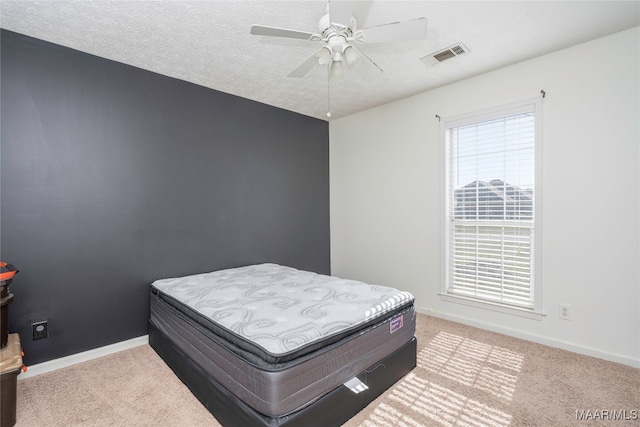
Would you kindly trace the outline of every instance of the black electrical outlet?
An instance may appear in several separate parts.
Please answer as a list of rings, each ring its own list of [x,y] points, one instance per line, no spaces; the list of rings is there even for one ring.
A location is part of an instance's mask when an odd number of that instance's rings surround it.
[[[32,328],[33,340],[37,340],[41,339],[48,338],[48,323],[45,319],[45,321],[36,322],[32,323]]]

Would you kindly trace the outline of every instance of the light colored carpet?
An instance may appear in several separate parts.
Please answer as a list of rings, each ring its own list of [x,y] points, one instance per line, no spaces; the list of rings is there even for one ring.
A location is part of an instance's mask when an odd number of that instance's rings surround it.
[[[425,426],[518,427],[523,426],[640,426],[640,370],[630,367],[556,349],[424,315],[418,315],[418,367],[344,425],[348,427]],[[16,427],[63,426],[221,426],[171,371],[149,346],[145,345],[67,368],[18,381]]]

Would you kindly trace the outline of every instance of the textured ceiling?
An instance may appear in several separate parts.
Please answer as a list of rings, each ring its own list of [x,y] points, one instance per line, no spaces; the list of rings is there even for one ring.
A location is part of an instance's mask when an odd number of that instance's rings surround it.
[[[369,81],[362,81],[356,73],[347,73],[343,79],[328,82],[326,72],[318,68],[302,79],[286,78],[287,74],[317,50],[323,43],[250,35],[251,24],[260,24],[316,33],[318,21],[324,12],[326,1],[59,1],[1,0],[0,23],[2,28],[239,96],[325,120],[327,111],[332,111],[332,118],[342,117],[475,75],[640,25],[640,1],[358,1],[353,13],[361,28],[425,16],[428,21],[428,37],[419,41],[367,44],[357,47],[385,70],[381,76]],[[434,66],[425,65],[419,58],[457,43],[462,43],[469,49],[469,53]]]

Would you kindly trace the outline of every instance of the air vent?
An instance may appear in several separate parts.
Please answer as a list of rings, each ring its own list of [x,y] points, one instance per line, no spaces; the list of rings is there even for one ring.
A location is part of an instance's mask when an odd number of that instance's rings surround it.
[[[450,59],[463,54],[469,51],[463,44],[460,43],[455,45],[431,54],[419,59],[429,65],[435,65],[446,60]]]

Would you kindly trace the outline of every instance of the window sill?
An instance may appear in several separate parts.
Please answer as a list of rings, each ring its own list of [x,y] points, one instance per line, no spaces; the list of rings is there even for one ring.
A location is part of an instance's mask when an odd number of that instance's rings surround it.
[[[499,312],[535,320],[542,320],[546,315],[546,314],[529,309],[515,307],[498,303],[494,303],[487,301],[482,301],[471,298],[456,295],[439,293],[439,295],[442,301],[450,302]]]

